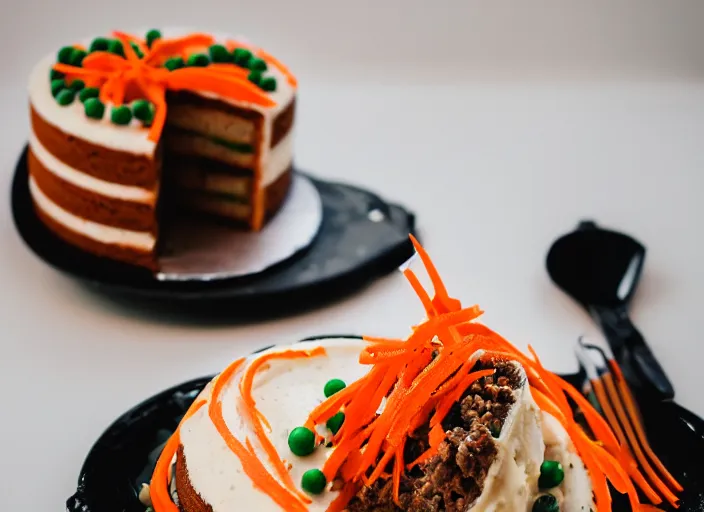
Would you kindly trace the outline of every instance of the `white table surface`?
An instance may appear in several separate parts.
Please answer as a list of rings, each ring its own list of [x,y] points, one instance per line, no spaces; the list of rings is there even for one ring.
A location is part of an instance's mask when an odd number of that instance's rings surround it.
[[[701,297],[704,287],[702,222],[704,218],[704,89],[702,81],[701,3],[613,2],[611,14],[574,6],[540,12],[482,8],[483,25],[457,2],[449,2],[441,18],[451,29],[427,29],[427,8],[404,11],[373,10],[369,1],[335,14],[321,2],[306,1],[303,15],[284,5],[285,15],[269,22],[273,2],[239,4],[227,11],[236,26],[264,41],[301,69],[301,97],[296,146],[299,166],[321,176],[363,185],[416,211],[422,237],[453,293],[467,304],[477,302],[487,311],[485,321],[519,346],[534,345],[548,366],[559,372],[577,369],[571,345],[579,334],[596,332],[589,318],[550,283],[543,264],[550,243],[584,217],[633,234],[649,247],[642,283],[633,306],[633,318],[675,384],[679,403],[704,415],[704,396],[699,387],[702,360]],[[187,379],[216,372],[232,359],[268,344],[290,342],[307,335],[342,332],[398,336],[421,317],[421,307],[398,272],[339,302],[302,315],[253,325],[198,322],[117,305],[48,267],[31,254],[15,233],[8,203],[0,211],[0,387],[5,393],[0,415],[0,507],[4,510],[62,510],[87,451],[100,433],[118,415],[147,396]],[[3,20],[3,47],[16,75],[5,67],[0,82],[0,178],[6,199],[15,161],[27,139],[27,111],[24,80],[32,61],[78,32],[134,25],[136,16],[116,9],[137,9],[138,2],[118,2],[109,17],[90,11],[88,2],[46,4],[32,0],[13,5],[14,14]],[[170,1],[167,22],[183,24],[186,8]],[[224,28],[216,13],[204,14],[207,4],[194,17],[201,24]],[[167,1],[144,7],[142,21],[158,20]],[[58,10],[85,13],[72,24],[56,21]]]

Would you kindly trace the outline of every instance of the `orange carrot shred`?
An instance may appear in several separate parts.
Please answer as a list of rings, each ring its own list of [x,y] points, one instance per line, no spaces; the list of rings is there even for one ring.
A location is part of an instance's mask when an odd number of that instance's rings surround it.
[[[420,299],[425,309],[427,315],[430,317],[436,316],[435,308],[430,298],[423,288],[420,282],[416,276],[410,268],[408,268],[403,271],[403,273],[413,288]]]
[[[244,360],[239,360],[228,367],[215,381],[208,411],[210,418],[218,432],[232,452],[240,459],[244,472],[248,475],[256,487],[268,494],[277,504],[283,508],[297,512],[305,512],[307,508],[297,495],[290,492],[271,476],[256,455],[248,440],[246,440],[246,446],[234,436],[227,427],[222,414],[222,403],[220,399],[220,394],[225,385]]]
[[[460,301],[449,297],[447,290],[436,268],[425,250],[414,236],[410,235],[411,240],[426,269],[435,290],[436,296],[435,301],[437,302],[436,307],[440,306],[443,309],[437,308],[443,312],[458,311],[461,307]]]
[[[128,35],[119,32],[115,32],[114,34],[117,39],[122,43],[124,52],[127,60],[133,62],[137,62],[141,60],[130,43],[131,41]]]
[[[130,64],[123,58],[117,55],[108,52],[98,51],[90,54],[84,59],[82,65],[83,69],[90,70],[105,71],[107,72],[125,70],[130,68]]]
[[[336,498],[334,499],[326,510],[326,512],[342,512],[346,509],[347,505],[352,498],[358,493],[359,486],[352,484],[347,484]]]
[[[159,39],[153,43],[151,50],[145,56],[144,60],[149,64],[159,63],[159,60],[185,51],[193,47],[206,47],[210,46],[214,43],[214,39],[211,35],[195,33],[183,37],[170,39]]]
[[[233,77],[203,74],[201,68],[183,68],[169,74],[166,81],[167,87],[172,90],[192,90],[214,93],[223,97],[236,99],[245,102],[266,107],[270,107],[276,104],[269,96],[247,80],[237,76]]]
[[[263,417],[256,407],[256,402],[252,395],[252,390],[255,374],[271,360],[280,359],[296,359],[313,357],[327,353],[323,347],[316,347],[315,349],[309,350],[296,349],[279,352],[270,352],[258,358],[248,367],[240,381],[239,388],[244,407],[245,418],[253,428],[257,439],[269,458],[279,477],[291,491],[298,495],[299,499],[306,503],[312,502],[309,497],[297,489],[287,468],[281,459],[275,447],[264,431],[262,424]]]
[[[156,512],[179,512],[179,508],[173,503],[169,490],[169,486],[171,462],[180,444],[180,426],[203,406],[206,404],[206,400],[195,400],[187,411],[173,435],[169,438],[158,459],[150,484],[150,497],[154,508]]]
[[[658,469],[672,489],[678,492],[682,492],[683,488],[679,482],[673,477],[653,451],[648,441],[640,421],[634,421],[634,428],[641,443],[645,451],[652,462]],[[637,418],[639,417],[633,396],[625,382],[621,369],[615,361],[611,360],[609,364],[615,378],[613,379],[617,385],[625,404],[626,408],[630,413],[632,417]]]

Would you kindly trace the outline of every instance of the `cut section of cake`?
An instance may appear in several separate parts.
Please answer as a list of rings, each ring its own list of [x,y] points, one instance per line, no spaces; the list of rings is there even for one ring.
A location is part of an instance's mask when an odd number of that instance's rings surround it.
[[[160,225],[176,215],[196,212],[243,229],[258,230],[283,206],[292,178],[293,142],[297,81],[285,66],[267,52],[239,38],[218,37],[204,33],[163,35],[154,29],[141,38],[120,32],[63,48],[42,60],[32,72],[29,89],[32,132],[28,159],[31,193],[37,214],[54,233],[70,243],[94,254],[157,270]]]
[[[404,271],[427,311],[427,318],[415,327],[407,338],[324,339],[275,348],[233,362],[202,391],[163,450],[154,472],[146,501],[156,512],[235,512],[241,510],[356,512],[576,512],[612,510],[608,484],[629,497],[633,511],[642,510],[634,482],[646,485],[626,445],[621,445],[605,421],[582,394],[558,376],[544,368],[535,353],[525,354],[477,320],[483,312],[477,307],[465,307],[449,296],[425,252],[416,244],[436,290],[432,299],[411,270]],[[573,407],[577,407],[587,421],[582,423]]]

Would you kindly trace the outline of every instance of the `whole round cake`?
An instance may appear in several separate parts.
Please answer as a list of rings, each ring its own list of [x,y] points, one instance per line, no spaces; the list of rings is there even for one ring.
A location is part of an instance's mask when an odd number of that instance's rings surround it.
[[[416,244],[436,290],[432,299],[410,268],[404,271],[428,314],[406,339],[367,338],[361,339],[340,338],[309,341],[272,349],[235,361],[206,386],[196,399],[161,453],[149,485],[144,488],[142,500],[157,512],[317,511],[338,512],[406,511],[423,512],[603,512],[612,510],[609,484],[629,497],[633,511],[655,509],[641,504],[634,482],[645,482],[626,445],[620,444],[610,427],[584,396],[560,377],[544,368],[535,352],[527,355],[477,320],[482,313],[477,306],[463,308],[458,300],[450,297],[423,249]],[[586,422],[579,419],[574,407],[578,408]]]
[[[29,89],[31,121],[29,152],[29,185],[36,212],[46,226],[65,241],[93,254],[156,270],[161,225],[172,217],[193,212],[246,229],[258,230],[279,210],[291,183],[297,80],[283,64],[267,52],[239,38],[218,37],[205,33],[177,34],[151,30],[141,37],[120,32],[64,47],[39,62],[31,74]]]

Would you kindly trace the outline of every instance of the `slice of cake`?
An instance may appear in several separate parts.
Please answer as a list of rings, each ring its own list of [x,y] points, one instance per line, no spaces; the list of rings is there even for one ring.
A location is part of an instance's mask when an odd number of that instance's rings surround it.
[[[120,32],[63,48],[42,60],[31,74],[29,91],[32,133],[29,154],[30,190],[38,215],[51,230],[66,241],[92,253],[156,270],[161,223],[180,213],[195,212],[247,229],[258,230],[280,209],[291,183],[296,90],[296,80],[284,65],[267,52],[242,40],[199,33],[168,35],[152,29],[143,38]]]
[[[604,420],[578,390],[544,368],[535,354],[527,356],[476,319],[482,314],[476,306],[465,308],[449,296],[424,252],[418,247],[435,285],[436,295],[431,299],[410,269],[405,271],[425,307],[428,317],[405,339],[327,339],[274,348],[231,364],[203,390],[160,455],[145,501],[157,512],[234,512],[242,510],[357,512],[385,511],[510,512],[576,512],[612,510],[608,484],[629,495],[634,510],[641,510],[633,480],[643,482],[626,446],[620,445]],[[588,425],[578,423],[570,403],[574,402],[585,415]]]

